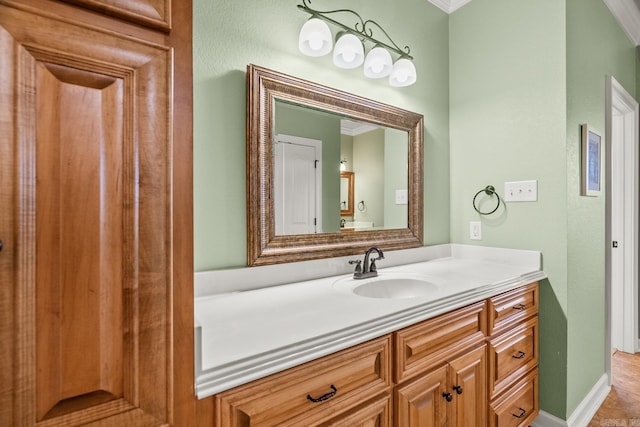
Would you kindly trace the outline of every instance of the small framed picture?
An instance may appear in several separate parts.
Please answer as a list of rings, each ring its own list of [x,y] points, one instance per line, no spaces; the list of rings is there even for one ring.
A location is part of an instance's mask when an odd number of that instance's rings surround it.
[[[601,180],[602,170],[602,158],[601,154],[602,146],[602,141],[601,136],[592,129],[586,124],[581,124],[582,133],[581,156],[582,163],[581,180],[581,195],[586,196],[599,196],[601,192],[602,178]]]

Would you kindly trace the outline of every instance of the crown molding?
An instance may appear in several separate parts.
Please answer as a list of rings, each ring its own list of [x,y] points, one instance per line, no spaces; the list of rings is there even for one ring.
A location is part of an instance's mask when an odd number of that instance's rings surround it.
[[[635,45],[640,46],[640,7],[632,0],[603,0],[606,5],[616,19]]]
[[[341,122],[341,134],[351,136],[355,136],[374,130],[378,128],[378,126],[365,123],[359,122],[343,119]]]
[[[472,0],[427,0],[445,12],[449,14],[453,12],[471,1]]]

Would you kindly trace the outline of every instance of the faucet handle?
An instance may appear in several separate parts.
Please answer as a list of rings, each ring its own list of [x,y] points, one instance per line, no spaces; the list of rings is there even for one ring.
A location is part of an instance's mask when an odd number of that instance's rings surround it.
[[[377,272],[377,267],[375,263],[378,260],[383,259],[382,255],[381,257],[375,258],[372,259],[370,263],[369,270],[371,272]]]
[[[349,264],[356,264],[355,271],[355,273],[360,273],[362,272],[361,265],[362,260],[349,260]]]

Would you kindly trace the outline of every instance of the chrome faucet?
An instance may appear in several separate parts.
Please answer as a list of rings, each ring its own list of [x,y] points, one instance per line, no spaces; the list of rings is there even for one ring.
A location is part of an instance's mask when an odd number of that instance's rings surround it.
[[[382,250],[377,247],[371,247],[365,251],[364,262],[357,260],[350,260],[348,264],[356,264],[353,276],[354,279],[362,279],[377,276],[377,267],[375,263],[377,260],[384,259],[384,255]],[[377,258],[373,258],[369,262],[370,255],[373,251],[377,252],[378,256]]]

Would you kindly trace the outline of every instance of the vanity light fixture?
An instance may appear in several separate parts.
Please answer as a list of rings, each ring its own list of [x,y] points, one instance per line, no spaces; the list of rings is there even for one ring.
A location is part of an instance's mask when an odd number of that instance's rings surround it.
[[[309,56],[323,56],[331,52],[333,48],[333,63],[340,68],[355,68],[364,63],[364,73],[366,77],[377,79],[387,77],[390,85],[397,87],[413,85],[417,79],[417,73],[410,54],[410,48],[406,45],[403,50],[395,43],[384,29],[376,22],[372,20],[365,20],[355,11],[348,9],[341,9],[326,11],[315,10],[309,7],[310,0],[303,0],[298,8],[310,14],[311,18],[303,25],[299,35],[299,48],[302,53]],[[356,16],[357,20],[354,26],[350,27],[328,16],[335,13],[350,14]],[[386,37],[387,43],[374,38],[372,27],[376,26]],[[335,49],[331,33],[327,22],[341,29],[336,36]],[[372,43],[374,47],[364,56],[364,41]],[[391,52],[398,54],[398,59],[393,63]]]

